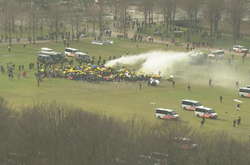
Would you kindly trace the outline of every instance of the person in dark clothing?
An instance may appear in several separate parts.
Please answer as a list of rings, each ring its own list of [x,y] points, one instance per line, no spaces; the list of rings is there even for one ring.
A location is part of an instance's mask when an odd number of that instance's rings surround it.
[[[172,83],[172,87],[175,88],[175,81],[173,79]]]
[[[142,90],[142,83],[139,83],[139,90]]]
[[[212,87],[212,79],[210,77],[209,82],[209,87]]]
[[[233,120],[233,127],[236,127],[236,120]]]
[[[237,125],[238,127],[241,123],[241,117],[239,116],[237,120]]]
[[[189,83],[187,87],[188,91],[191,91],[191,87]]]
[[[203,117],[201,121],[201,128],[205,123],[205,118]]]
[[[239,88],[239,81],[236,81],[236,87]]]
[[[240,109],[240,104],[237,104],[236,106],[236,110],[239,111]]]
[[[219,99],[220,99],[220,103],[224,102],[223,101],[223,96],[220,96]]]

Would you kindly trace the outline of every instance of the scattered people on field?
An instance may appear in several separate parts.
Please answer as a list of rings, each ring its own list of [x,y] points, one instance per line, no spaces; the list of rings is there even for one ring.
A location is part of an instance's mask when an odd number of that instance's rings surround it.
[[[212,87],[212,79],[210,77],[209,82],[209,87]]]
[[[239,81],[236,81],[235,86],[236,84],[236,88],[239,88]]]
[[[240,104],[237,104],[236,107],[236,111],[239,111],[240,109]]]
[[[175,82],[176,81],[172,80],[172,87],[175,88]]]
[[[203,117],[201,121],[201,128],[205,123],[205,117]]]
[[[236,127],[236,120],[233,120],[233,127]]]
[[[191,87],[189,83],[187,87],[188,91],[191,91]]]
[[[142,83],[140,81],[139,86],[139,90],[142,90]]]
[[[239,116],[237,120],[237,125],[238,127],[241,123],[241,117]]]
[[[11,50],[11,47],[9,45],[8,47],[8,51],[10,54]]]
[[[22,77],[25,78],[27,77],[27,72],[25,71],[22,72]]]
[[[219,98],[221,104],[223,101],[223,96],[221,96]]]

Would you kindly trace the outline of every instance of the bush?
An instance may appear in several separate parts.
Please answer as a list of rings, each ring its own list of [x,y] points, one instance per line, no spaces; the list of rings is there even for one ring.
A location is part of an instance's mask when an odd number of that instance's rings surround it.
[[[98,115],[87,112],[80,109],[59,105],[54,102],[47,104],[39,104],[31,107],[27,107],[17,112],[7,106],[6,102],[1,97],[0,102],[0,164],[23,165],[32,165],[36,164],[41,165],[64,165],[100,164],[104,165],[123,164],[131,165],[148,164],[159,164],[190,165],[194,164],[205,165],[221,165],[236,164],[240,165],[249,164],[249,145],[246,143],[242,144],[229,138],[226,134],[212,137],[207,137],[197,134],[183,122],[172,122],[164,121],[157,125],[151,125],[135,119],[126,122],[118,121],[110,117],[103,115]]]

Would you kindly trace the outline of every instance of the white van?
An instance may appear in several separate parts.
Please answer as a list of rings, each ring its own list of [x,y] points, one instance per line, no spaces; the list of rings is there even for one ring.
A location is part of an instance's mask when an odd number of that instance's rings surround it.
[[[250,88],[246,87],[242,87],[240,88],[239,89],[239,96],[244,97],[250,97]]]
[[[192,100],[182,100],[181,105],[181,107],[185,110],[193,111],[197,108],[196,107],[203,105],[198,101]]]
[[[179,118],[179,116],[175,111],[170,109],[156,108],[155,113],[155,117],[161,119],[175,119]]]
[[[41,48],[41,52],[53,52],[53,49],[47,48]]]
[[[193,112],[195,112],[195,116],[205,118],[216,119],[218,116],[216,112],[211,108],[206,107],[202,106],[198,106],[200,107],[196,107],[195,111]]]
[[[213,51],[209,54],[208,55],[209,58],[216,59],[220,59],[224,58],[225,53],[224,50],[215,50],[217,51]]]
[[[75,57],[75,53],[78,52],[78,49],[72,48],[66,48],[65,51],[65,55],[71,57]]]

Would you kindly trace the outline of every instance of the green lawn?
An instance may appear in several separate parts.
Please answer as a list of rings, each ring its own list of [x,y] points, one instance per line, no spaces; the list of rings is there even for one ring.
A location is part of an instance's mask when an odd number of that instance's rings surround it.
[[[162,82],[159,87],[148,87],[144,83],[143,88],[140,92],[138,83],[114,83],[108,82],[94,83],[80,82],[61,79],[45,79],[42,83],[40,88],[37,88],[35,79],[32,72],[28,72],[28,78],[9,80],[6,75],[0,74],[0,96],[4,97],[12,106],[19,108],[23,106],[39,103],[50,102],[55,101],[69,106],[80,107],[85,110],[97,113],[102,113],[126,120],[135,117],[141,120],[152,123],[165,122],[154,119],[154,107],[171,108],[175,109],[181,115],[181,120],[193,127],[197,131],[204,133],[211,133],[219,131],[224,131],[236,138],[245,140],[249,138],[250,132],[250,109],[250,100],[246,99],[242,99],[244,103],[240,112],[235,112],[235,103],[231,100],[238,98],[232,75],[228,75],[233,67],[238,66],[237,70],[232,73],[238,75],[235,77],[245,79],[242,83],[246,84],[249,80],[249,73],[248,68],[250,61],[241,66],[240,58],[236,57],[235,64],[225,72],[217,75],[215,70],[221,70],[225,62],[220,67],[208,67],[194,66],[195,67],[180,66],[181,69],[188,73],[186,79],[177,79],[175,89],[167,82]],[[89,44],[90,40],[86,40],[79,43],[73,43],[72,47],[74,47],[86,52],[93,56],[102,56],[106,58],[109,56],[120,56],[129,51],[130,54],[145,52],[152,50],[166,50],[165,45],[155,44],[141,43],[137,50],[136,43],[127,41],[115,41],[115,45],[103,47]],[[11,54],[8,56],[7,46],[0,46],[0,65],[4,65],[9,62],[17,64],[27,64],[35,61],[36,53],[41,47],[49,47],[59,51],[63,50],[63,43],[49,43],[47,44],[39,44],[28,46],[24,48],[20,45],[13,45]],[[181,99],[195,99],[201,101],[203,104],[213,108],[219,113],[219,120],[207,120],[204,127],[200,129],[200,119],[194,116],[193,112],[183,111],[180,107],[180,103]],[[232,120],[240,115],[242,118],[242,125],[238,128],[232,128]],[[208,77],[215,74],[218,78],[214,88],[208,87]],[[191,83],[192,88],[191,92],[187,91],[187,82]],[[221,94],[224,98],[223,104],[219,103],[219,97]],[[180,50],[182,48],[170,47],[171,50]],[[228,78],[228,83],[223,82]],[[150,103],[156,103],[155,107]],[[214,68],[210,72],[209,68]]]

